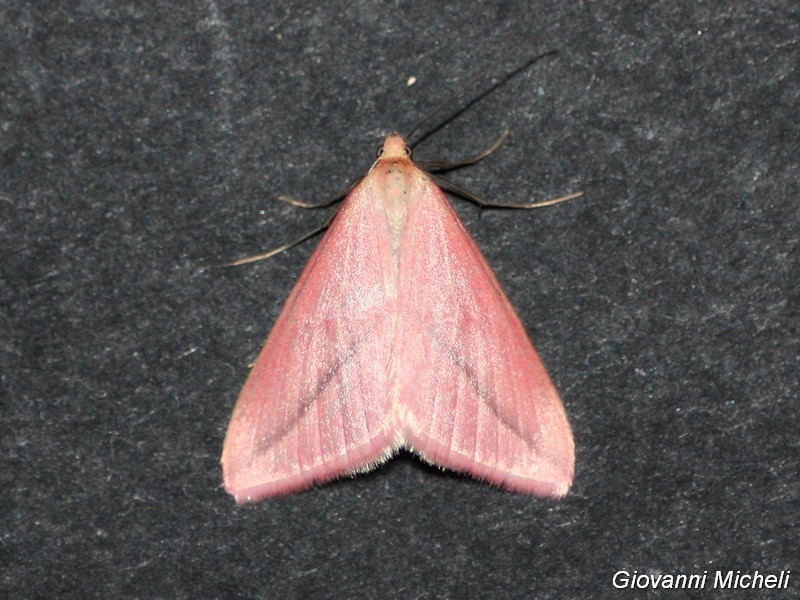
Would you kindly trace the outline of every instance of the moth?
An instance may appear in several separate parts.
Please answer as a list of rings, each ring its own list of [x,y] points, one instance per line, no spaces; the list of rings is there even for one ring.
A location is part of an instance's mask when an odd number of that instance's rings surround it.
[[[389,134],[372,168],[346,197],[288,299],[248,377],[231,418],[221,459],[226,490],[240,503],[291,493],[344,475],[367,471],[388,459],[403,447],[434,465],[473,476],[508,490],[547,497],[566,495],[574,473],[574,444],[571,429],[561,400],[525,330],[488,263],[431,176],[416,165],[402,136]]]

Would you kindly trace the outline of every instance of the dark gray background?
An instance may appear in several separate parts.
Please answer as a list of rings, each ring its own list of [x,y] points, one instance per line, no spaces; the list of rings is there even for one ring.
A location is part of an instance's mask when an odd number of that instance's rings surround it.
[[[800,592],[800,464],[798,236],[800,11],[795,0],[753,3],[619,2],[384,3],[209,2],[3,2],[0,11],[0,340],[2,344],[2,546],[0,585],[10,597],[335,597],[417,598],[613,596],[611,578],[618,569],[660,573],[793,570],[789,594]],[[371,474],[240,509],[222,489],[218,461],[227,421],[249,368],[316,241],[255,265],[225,269],[224,263],[283,244],[326,218],[276,201],[277,194],[324,200],[364,173],[387,132],[404,130],[491,60],[555,21],[544,37],[521,49],[438,122],[506,80],[417,148],[417,158],[457,159],[473,154],[507,127],[512,134],[502,148],[478,166],[453,174],[451,179],[488,198],[527,201],[585,189],[586,198],[539,211],[483,211],[460,201],[457,207],[506,288],[563,395],[578,446],[576,480],[570,495],[558,503],[505,493],[462,477],[441,473],[404,454]],[[544,50],[560,52],[506,77]]]

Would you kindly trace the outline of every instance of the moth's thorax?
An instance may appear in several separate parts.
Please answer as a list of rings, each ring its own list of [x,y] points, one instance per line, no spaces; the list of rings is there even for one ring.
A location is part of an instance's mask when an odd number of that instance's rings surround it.
[[[386,214],[388,224],[397,239],[403,230],[407,213],[412,203],[418,199],[421,181],[426,176],[413,163],[406,143],[400,135],[392,134],[386,138],[380,155],[368,176],[376,194],[382,203]]]

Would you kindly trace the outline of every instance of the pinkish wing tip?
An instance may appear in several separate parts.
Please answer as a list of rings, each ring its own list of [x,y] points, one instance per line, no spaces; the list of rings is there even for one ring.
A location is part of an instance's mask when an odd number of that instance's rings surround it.
[[[303,491],[339,478],[369,471],[391,458],[400,445],[388,439],[376,440],[366,447],[352,450],[348,453],[335,458],[314,467],[281,475],[269,481],[267,472],[252,468],[243,470],[223,462],[223,478],[226,491],[234,497],[237,504],[243,504],[271,498],[276,498]]]

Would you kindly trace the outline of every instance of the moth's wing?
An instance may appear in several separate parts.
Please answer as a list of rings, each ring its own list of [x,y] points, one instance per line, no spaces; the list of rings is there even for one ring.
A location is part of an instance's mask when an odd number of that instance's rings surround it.
[[[563,497],[572,483],[574,464],[574,443],[562,402],[526,332],[488,264],[440,189],[425,179],[418,200],[410,206],[401,245],[398,349],[400,402],[406,412],[404,432],[405,444],[431,463],[475,476],[507,489],[543,496]]]
[[[378,189],[367,178],[348,196],[289,297],[250,374],[238,400],[226,436],[222,457],[225,487],[241,503],[300,490],[347,473],[365,470],[388,457],[401,440],[391,409],[387,381],[388,345],[392,316],[396,311],[396,292],[390,283],[396,280],[397,265],[391,256],[389,232]]]

